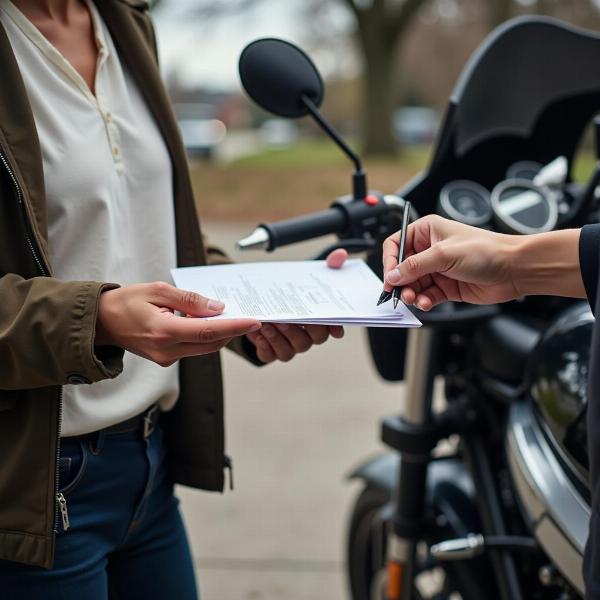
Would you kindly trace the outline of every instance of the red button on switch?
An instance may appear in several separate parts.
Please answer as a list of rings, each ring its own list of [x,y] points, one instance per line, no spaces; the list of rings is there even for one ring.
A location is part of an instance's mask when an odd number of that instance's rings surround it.
[[[372,194],[370,194],[366,196],[364,200],[368,205],[373,206],[377,205],[379,203],[379,199],[376,195]]]

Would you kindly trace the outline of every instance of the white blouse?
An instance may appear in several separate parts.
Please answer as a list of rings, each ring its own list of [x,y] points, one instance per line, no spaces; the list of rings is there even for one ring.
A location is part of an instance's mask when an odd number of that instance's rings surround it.
[[[106,26],[91,1],[86,1],[92,17],[99,52],[95,80],[95,97],[77,71],[22,13],[8,0],[0,0],[0,21],[4,26],[16,56],[30,100],[41,145],[47,200],[49,251],[55,277],[64,280],[90,280],[128,284],[157,281],[171,282],[169,269],[176,265],[176,254],[171,163],[164,141],[152,116],[134,81],[121,62]],[[123,373],[116,378],[87,385],[64,385],[62,437],[80,435],[126,420],[158,401],[163,410],[171,409],[178,395],[178,364],[164,368],[126,351]]]

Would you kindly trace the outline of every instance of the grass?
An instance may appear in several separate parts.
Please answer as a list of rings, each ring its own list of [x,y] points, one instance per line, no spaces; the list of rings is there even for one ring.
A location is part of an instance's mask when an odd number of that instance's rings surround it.
[[[270,149],[239,159],[231,164],[238,167],[296,168],[322,166],[345,166],[351,169],[351,162],[333,142],[325,138],[316,138],[311,140],[304,140],[284,149]],[[399,162],[408,167],[422,168],[427,162],[429,155],[429,147],[407,147],[398,158],[389,158],[367,162],[380,164],[388,163],[392,166],[397,166]],[[350,140],[349,145],[353,150],[358,151],[357,145]]]
[[[289,147],[280,149],[267,149],[255,154],[233,161],[232,166],[237,167],[260,168],[291,168],[313,167],[318,165],[343,166],[348,161],[335,144],[325,139],[316,139],[314,140],[303,140]]]
[[[587,151],[581,153],[576,156],[573,168],[573,179],[577,182],[584,183],[589,180],[596,164],[596,159],[591,151]]]
[[[199,163],[192,166],[192,181],[199,206],[200,213],[203,218],[244,220],[255,221],[281,219],[328,207],[336,198],[350,192],[352,165],[334,144],[326,140],[308,140],[282,150],[267,150],[226,165]],[[428,164],[429,149],[411,148],[396,159],[382,159],[366,160],[364,167],[369,175],[369,187],[386,192],[394,192]]]

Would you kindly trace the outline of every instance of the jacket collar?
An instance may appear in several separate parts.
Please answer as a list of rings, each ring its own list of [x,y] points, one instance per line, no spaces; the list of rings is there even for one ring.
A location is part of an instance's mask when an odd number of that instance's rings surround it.
[[[136,8],[142,10],[148,10],[149,8],[149,4],[150,3],[145,0],[118,0],[123,3],[134,8]]]
[[[0,23],[0,72],[2,82],[0,96],[0,149],[5,155],[13,169],[18,183],[22,190],[25,204],[33,230],[43,255],[47,263],[47,229],[45,193],[41,150],[33,115],[27,97],[26,89],[14,54],[4,27]]]

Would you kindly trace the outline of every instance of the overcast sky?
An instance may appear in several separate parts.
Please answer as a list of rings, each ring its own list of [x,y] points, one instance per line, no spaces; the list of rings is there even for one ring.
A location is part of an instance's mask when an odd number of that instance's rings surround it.
[[[306,47],[307,39],[307,28],[306,15],[302,16],[303,0],[262,0],[242,14],[225,16],[207,23],[192,12],[197,0],[162,0],[154,15],[157,30],[163,73],[167,76],[176,70],[183,83],[191,87],[199,86],[222,90],[234,90],[240,87],[237,71],[237,62],[241,51],[248,42],[260,37],[271,36],[284,38]],[[325,77],[339,67],[340,57],[332,53],[310,51],[311,56]],[[351,19],[346,10],[331,2],[330,19],[338,31],[351,28]],[[448,9],[456,4],[455,0],[436,0],[440,11],[446,4]],[[535,0],[517,0],[525,5],[531,5]],[[593,0],[594,4],[600,7],[600,0]]]
[[[228,15],[205,24],[193,12],[194,0],[162,0],[161,5],[154,13],[163,73],[167,76],[175,70],[186,85],[230,90],[239,88],[239,79],[237,73],[237,62],[241,51],[247,43],[260,37],[281,37],[302,45],[306,42],[306,21],[301,16],[302,0],[263,0],[254,8],[246,11],[240,15]],[[312,57],[325,75],[330,68],[327,57],[315,53]],[[345,10],[340,8],[338,16],[341,28],[350,22]]]

